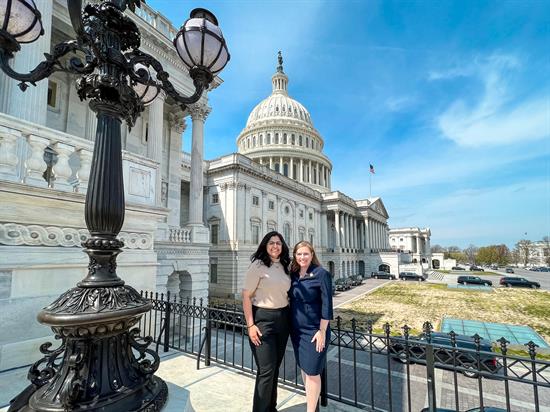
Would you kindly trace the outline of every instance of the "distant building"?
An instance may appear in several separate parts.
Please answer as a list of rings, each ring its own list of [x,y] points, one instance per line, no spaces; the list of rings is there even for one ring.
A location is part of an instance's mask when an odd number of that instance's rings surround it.
[[[529,248],[530,251],[529,262],[532,266],[550,266],[548,260],[550,256],[550,241],[545,241],[543,240],[541,241],[532,242]]]
[[[390,246],[393,251],[408,254],[412,263],[418,263],[425,264],[429,268],[433,267],[431,260],[431,249],[430,242],[431,232],[429,228],[421,229],[417,227],[410,227],[408,228],[393,228],[389,230],[389,242]]]

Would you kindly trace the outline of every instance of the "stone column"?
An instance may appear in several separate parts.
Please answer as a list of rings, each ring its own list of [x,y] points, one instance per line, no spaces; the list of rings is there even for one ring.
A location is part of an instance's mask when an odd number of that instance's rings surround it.
[[[11,92],[9,100],[9,114],[16,117],[35,123],[46,126],[47,113],[48,80],[44,79],[36,84],[36,86],[29,86],[24,93],[12,83]],[[50,46],[51,37],[53,0],[35,0],[36,5],[41,14],[41,19],[45,33],[34,42],[22,45],[21,50],[17,52],[13,64],[14,70],[18,72],[28,72],[35,68],[38,64],[44,60],[44,53],[50,53]]]
[[[13,80],[2,71],[0,69],[0,91],[1,89],[0,98],[0,113],[9,113],[9,109],[12,90],[12,87],[16,82]]]
[[[340,214],[339,210],[334,212],[335,228],[335,251],[340,252],[340,225]]]
[[[181,178],[182,140],[182,134],[186,128],[186,124],[184,114],[178,106],[169,114],[170,135],[169,148],[169,161],[167,206],[170,211],[167,220],[168,226],[181,227],[180,217],[181,211]],[[224,229],[220,226],[220,233]]]
[[[300,171],[299,175],[300,177],[299,181],[302,182],[304,182],[303,164],[303,160],[301,157],[300,162]]]
[[[262,209],[261,216],[262,222],[261,224],[259,236],[261,240],[263,237],[267,232],[267,202],[268,204],[267,192],[262,190],[261,195],[262,195],[261,202],[261,211]]]
[[[344,213],[344,229],[345,243],[345,247],[348,248],[350,247],[349,242],[349,215],[346,213]]]
[[[359,244],[357,236],[357,220],[354,215],[353,220],[353,248],[355,249],[359,249]]]
[[[203,104],[195,104],[187,106],[192,118],[192,142],[190,188],[189,221],[190,225],[204,226],[202,213],[203,207],[203,151],[204,129],[204,122],[211,110],[210,108]]]
[[[271,155],[269,158],[269,166],[270,170],[273,170],[274,166],[273,168],[273,159]]]
[[[279,165],[280,163],[279,172],[280,174],[284,174],[284,163],[283,158],[284,157],[280,156]]]
[[[308,183],[312,183],[312,175],[313,177],[312,170],[312,163],[310,159],[308,162]]]
[[[320,234],[320,241],[321,247],[328,247],[328,229],[327,231],[328,224],[327,219],[328,217],[326,212],[320,212],[320,224],[321,228],[320,229],[321,233]]]
[[[158,167],[156,171],[155,194],[155,203],[157,206],[161,205],[161,195],[162,197],[161,183],[162,173],[161,168],[163,149],[164,109],[165,93],[161,90],[157,97],[153,101],[149,107],[149,121],[148,134],[147,149],[148,157],[158,163]],[[201,193],[202,191],[202,177],[201,179]],[[201,148],[201,158],[202,156],[202,146]],[[202,208],[202,201],[201,203],[201,210]]]
[[[14,181],[18,181],[18,170],[19,158],[17,155],[17,142],[21,135],[20,131],[0,126],[0,179]]]
[[[289,177],[293,179],[295,178],[293,172],[293,157],[290,157],[289,164],[289,174],[288,172]]]

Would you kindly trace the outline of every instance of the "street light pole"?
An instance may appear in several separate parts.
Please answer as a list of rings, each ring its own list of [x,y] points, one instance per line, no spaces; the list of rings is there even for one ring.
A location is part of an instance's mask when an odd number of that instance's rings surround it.
[[[207,10],[195,8],[173,42],[194,83],[195,93],[189,97],[179,95],[169,80],[169,75],[155,58],[139,50],[141,34],[134,22],[123,13],[128,8],[140,7],[140,0],[113,0],[87,5],[82,12],[81,0],[68,0],[68,10],[77,38],[56,45],[44,61],[28,74],[16,73],[8,63],[20,49],[20,44],[36,40],[43,32],[39,12],[32,0],[0,0],[0,66],[7,75],[21,82],[19,87],[23,90],[59,70],[80,75],[76,83],[79,98],[88,100],[98,119],[93,157],[85,205],[85,221],[91,236],[82,244],[89,257],[88,273],[86,277],[39,313],[38,321],[51,327],[62,343],[56,350],[50,350],[51,343],[42,344],[40,351],[45,355],[31,367],[29,374],[31,385],[13,400],[9,411],[156,411],[161,409],[166,401],[168,392],[165,382],[154,374],[160,363],[158,355],[148,347],[151,342],[150,337],[141,342],[137,340],[139,330],[134,327],[144,313],[150,310],[151,304],[117,275],[116,260],[124,244],[117,237],[123,225],[125,210],[122,167],[121,142],[122,120],[132,127],[144,108],[162,89],[183,107],[198,100],[216,74],[224,68],[230,56],[215,17]],[[60,58],[70,53],[74,54],[68,65],[62,64]]]

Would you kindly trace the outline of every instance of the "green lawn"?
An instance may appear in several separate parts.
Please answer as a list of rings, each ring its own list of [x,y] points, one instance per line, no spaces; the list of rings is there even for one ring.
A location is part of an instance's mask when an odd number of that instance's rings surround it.
[[[383,332],[383,325],[387,322],[391,325],[394,333],[401,333],[401,327],[406,324],[412,328],[411,334],[421,333],[423,321],[430,321],[434,326],[435,330],[439,330],[442,318],[447,317],[530,326],[548,342],[550,342],[550,292],[537,290],[497,288],[490,293],[473,290],[457,289],[450,289],[445,285],[392,282],[377,290],[336,310],[335,316],[342,316],[343,327],[349,327],[352,318],[356,319],[358,328],[365,330],[369,318],[373,323],[373,327],[376,333]]]

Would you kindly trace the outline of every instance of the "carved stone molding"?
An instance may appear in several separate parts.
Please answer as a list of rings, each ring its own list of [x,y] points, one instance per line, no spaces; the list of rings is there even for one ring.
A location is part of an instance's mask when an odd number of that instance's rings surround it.
[[[87,240],[91,236],[87,229],[64,228],[52,226],[28,225],[24,225],[13,223],[0,223],[0,244],[11,246],[46,246],[69,247],[81,247],[81,243]],[[153,240],[152,235],[145,233],[135,233],[121,232],[118,239],[125,243],[125,248],[130,249],[152,249],[153,245]]]

